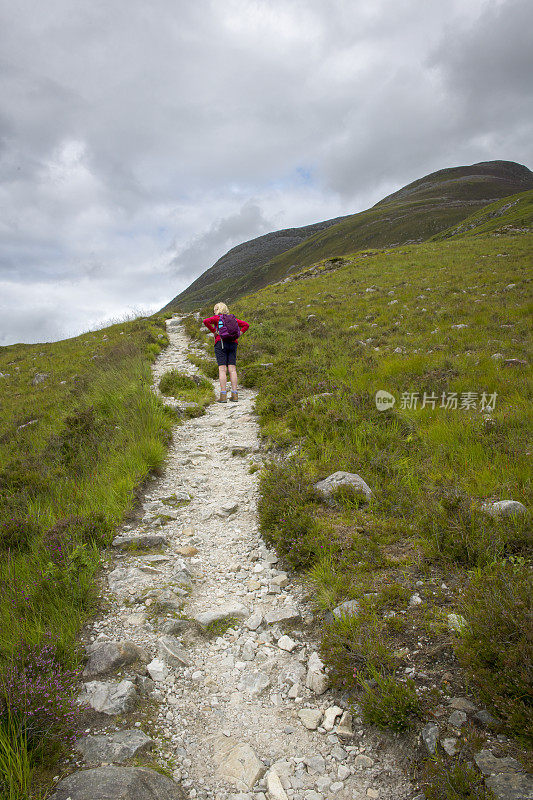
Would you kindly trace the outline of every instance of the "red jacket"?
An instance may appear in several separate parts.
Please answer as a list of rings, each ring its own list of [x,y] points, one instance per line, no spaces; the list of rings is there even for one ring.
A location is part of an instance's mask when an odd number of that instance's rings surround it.
[[[215,334],[215,343],[220,341],[220,337],[217,333],[219,319],[220,315],[214,315],[214,316],[204,319],[203,322],[210,331]],[[237,319],[237,322],[243,335],[247,331],[249,327],[249,323],[241,320]]]

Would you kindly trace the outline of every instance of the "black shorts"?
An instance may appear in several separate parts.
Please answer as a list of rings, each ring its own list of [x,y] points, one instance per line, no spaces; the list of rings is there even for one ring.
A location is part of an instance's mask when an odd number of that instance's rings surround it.
[[[223,344],[221,341],[216,342],[214,346],[216,360],[218,365],[221,366],[236,365],[237,347],[237,341],[230,341],[226,340]]]

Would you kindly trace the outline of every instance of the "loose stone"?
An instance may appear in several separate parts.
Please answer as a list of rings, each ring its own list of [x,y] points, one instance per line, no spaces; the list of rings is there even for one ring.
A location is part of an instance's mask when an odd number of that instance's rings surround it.
[[[80,704],[87,704],[97,711],[110,715],[122,714],[130,712],[134,709],[137,704],[139,697],[134,684],[128,680],[124,680],[119,682],[114,681],[104,682],[93,681],[85,683],[82,691],[78,698]]]
[[[305,708],[298,711],[298,715],[304,726],[309,730],[316,730],[321,722],[323,715],[322,709]]]

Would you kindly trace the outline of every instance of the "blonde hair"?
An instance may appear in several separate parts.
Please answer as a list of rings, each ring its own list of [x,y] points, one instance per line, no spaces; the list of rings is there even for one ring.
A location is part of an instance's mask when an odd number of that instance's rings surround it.
[[[229,310],[226,304],[222,302],[218,302],[214,307],[214,313],[217,314],[229,314]]]

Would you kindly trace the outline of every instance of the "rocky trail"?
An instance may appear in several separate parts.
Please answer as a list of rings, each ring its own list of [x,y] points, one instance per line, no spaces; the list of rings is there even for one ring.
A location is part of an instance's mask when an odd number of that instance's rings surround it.
[[[116,539],[102,579],[102,612],[83,632],[88,654],[81,701],[89,707],[87,734],[78,741],[76,770],[58,784],[52,800],[213,798],[321,800],[403,799],[413,796],[413,790],[392,754],[372,740],[350,711],[346,699],[333,694],[309,631],[314,617],[305,600],[305,590],[292,580],[260,537],[256,512],[258,475],[249,466],[261,459],[252,390],[241,390],[238,403],[212,404],[201,417],[191,419],[176,428],[164,475],[153,482],[142,502],[142,513],[135,524],[125,525]],[[170,345],[154,364],[154,391],[161,375],[173,367],[191,376],[197,372],[186,356],[195,350],[176,317],[168,322]],[[148,767],[163,765],[166,775]]]

